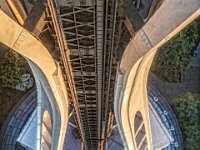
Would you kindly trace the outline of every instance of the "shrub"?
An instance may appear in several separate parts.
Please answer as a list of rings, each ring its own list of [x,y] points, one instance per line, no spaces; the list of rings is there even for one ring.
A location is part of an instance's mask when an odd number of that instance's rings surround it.
[[[198,43],[200,38],[199,25],[200,19],[198,19],[194,21],[184,29],[181,31],[170,40],[158,49],[158,51],[156,55],[153,63],[151,69],[154,72],[159,76],[165,79],[170,82],[180,82],[181,76],[181,72],[188,66],[191,61],[193,53]]]
[[[24,59],[18,54],[12,50],[10,50],[4,54],[4,58],[3,62],[0,67],[0,80],[2,87],[13,88],[20,82],[20,78],[23,72],[24,68]]]
[[[183,134],[184,146],[186,150],[195,150],[200,149],[200,124],[199,126],[200,120],[199,116],[200,114],[200,98],[188,92],[184,94],[176,99],[175,98],[175,102],[172,105],[172,107],[176,115],[178,120]]]

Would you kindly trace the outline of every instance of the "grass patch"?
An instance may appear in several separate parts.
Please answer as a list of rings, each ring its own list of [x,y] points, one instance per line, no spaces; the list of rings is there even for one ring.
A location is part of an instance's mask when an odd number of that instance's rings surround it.
[[[187,92],[176,99],[172,105],[172,107],[176,115],[181,129],[183,134],[183,137],[184,149],[189,150],[199,150],[200,148],[200,116],[200,97],[189,92]]]

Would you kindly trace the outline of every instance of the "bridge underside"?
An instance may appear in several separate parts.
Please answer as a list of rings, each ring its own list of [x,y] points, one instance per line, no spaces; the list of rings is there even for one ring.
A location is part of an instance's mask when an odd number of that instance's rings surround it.
[[[143,24],[142,17],[140,17],[138,11],[141,5],[139,1],[130,5],[124,4],[120,1],[106,0],[87,0],[83,1],[75,0],[44,0],[32,1],[24,0],[25,4],[23,6],[17,1],[8,0],[7,3],[11,9],[12,12],[17,12],[14,16],[17,22],[27,30],[35,37],[40,40],[42,44],[46,47],[56,63],[58,62],[61,69],[68,95],[69,100],[73,114],[73,120],[78,128],[80,138],[81,138],[86,149],[90,150],[103,149],[107,138],[115,122],[113,109],[115,80],[119,60],[121,59],[123,52],[131,37]],[[133,16],[138,18],[140,20],[134,23],[129,20]],[[131,13],[123,10],[131,7],[135,14],[129,14]],[[129,13],[128,17],[125,16]]]
[[[61,130],[64,129],[67,123],[68,109],[68,98],[73,114],[73,122],[77,125],[78,135],[81,139],[86,150],[99,150],[104,149],[107,138],[113,126],[116,122],[114,116],[114,94],[115,90],[117,73],[125,75],[125,93],[122,101],[115,112],[118,120],[118,126],[121,131],[125,130],[124,136],[126,144],[130,149],[134,149],[134,142],[131,123],[136,109],[142,109],[142,115],[144,115],[145,125],[149,150],[152,143],[151,139],[149,121],[148,106],[145,102],[147,96],[145,95],[146,79],[150,65],[156,50],[160,45],[157,43],[164,43],[163,39],[170,35],[172,31],[163,32],[163,35],[157,32],[162,28],[156,24],[157,18],[144,24],[153,14],[161,4],[163,0],[152,0],[147,3],[143,3],[139,0],[134,1],[128,0],[124,1],[118,0],[53,0],[30,1],[24,0],[32,6],[29,12],[27,5],[21,7],[27,10],[23,12],[20,8],[15,16],[19,24],[27,30],[20,29],[30,37],[30,42],[34,41],[45,53],[51,63],[49,69],[42,58],[31,53],[31,55],[26,54],[26,40],[20,41],[17,36],[15,40],[21,44],[25,43],[24,47],[20,49],[16,43],[10,46],[14,49],[38,62],[38,65],[42,70],[49,81],[51,88],[58,90],[62,86],[63,98],[61,93],[55,92],[55,99],[60,109],[61,119]],[[58,140],[58,149],[62,149],[63,142],[65,131],[63,130],[60,135],[59,139],[52,139],[52,141]],[[166,28],[167,23],[163,23],[161,18],[159,18],[162,25]],[[35,48],[33,45],[30,50],[32,53]],[[1,42],[6,39],[0,37]],[[37,56],[41,59],[36,60],[35,60]],[[142,106],[141,102],[144,102],[144,107]],[[181,19],[178,23],[185,20]],[[1,27],[5,24],[0,23]],[[153,49],[152,53],[148,52]],[[178,3],[182,1],[177,0]],[[171,30],[175,28],[175,24],[172,29]],[[26,33],[28,31],[32,34]],[[4,31],[0,31],[5,34]],[[133,105],[135,109],[132,109]]]
[[[77,94],[78,104],[82,126],[84,132],[85,140],[87,141],[88,149],[92,147],[96,149],[98,148],[98,119],[97,121],[98,115],[98,109],[97,95],[96,91],[97,87],[96,80],[97,80],[96,69],[96,56],[95,33],[95,7],[93,6],[79,7],[81,6],[68,5],[70,6],[61,6],[59,10],[60,15],[60,19],[62,22],[62,28],[64,32],[67,42],[68,47],[70,51],[70,59],[74,76],[74,80]]]
[[[67,47],[69,48],[70,58],[76,90],[77,97],[77,101],[81,124],[80,128],[83,132],[85,137],[85,144],[88,149],[101,149],[104,147],[104,143],[108,133],[110,132],[114,122],[113,108],[114,88],[117,64],[117,50],[123,25],[119,18],[117,11],[117,2],[110,0],[106,2],[102,0],[95,1],[89,0],[84,2],[74,1],[66,1],[58,0],[57,7],[58,18],[59,18],[64,36],[67,42]]]
[[[56,5],[58,17],[62,30],[63,36],[66,40],[72,68],[74,83],[76,90],[76,105],[73,105],[74,110],[77,107],[76,115],[80,120],[79,130],[81,134],[85,148],[94,150],[97,149],[104,149],[107,138],[114,124],[116,124],[114,117],[114,91],[118,66],[124,50],[131,39],[135,34],[144,24],[144,22],[148,20],[155,10],[157,2],[142,3],[141,1],[135,1],[135,3],[130,0],[126,1],[100,0],[89,0],[81,1],[77,0],[73,1],[69,0],[64,1],[62,0],[56,0]],[[73,97],[69,98],[73,101]]]

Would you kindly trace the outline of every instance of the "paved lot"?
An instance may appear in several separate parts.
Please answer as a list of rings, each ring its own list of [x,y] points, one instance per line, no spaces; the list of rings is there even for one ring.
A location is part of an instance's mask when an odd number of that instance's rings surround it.
[[[33,89],[22,98],[19,102],[13,109],[9,115],[2,128],[0,136],[0,149],[7,150],[15,150],[16,143],[16,139],[17,139],[27,120],[36,106],[37,104],[37,99],[36,101],[37,95],[37,93],[35,89]]]
[[[183,73],[183,81],[180,83],[170,83],[162,80],[155,75],[156,74],[150,73],[149,76],[149,82],[156,86],[156,87],[165,97],[170,104],[173,100],[175,98],[181,94],[187,92],[198,93],[199,95],[200,91],[200,67],[190,67],[184,72]]]

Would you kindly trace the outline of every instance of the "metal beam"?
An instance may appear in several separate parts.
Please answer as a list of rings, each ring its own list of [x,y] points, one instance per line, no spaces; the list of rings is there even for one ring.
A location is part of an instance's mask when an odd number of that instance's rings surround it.
[[[39,1],[39,0],[35,2],[33,8],[32,8],[30,13],[26,19],[23,26],[28,30],[36,35],[36,37],[40,34],[45,25],[45,12],[47,5],[45,1],[46,0]]]

